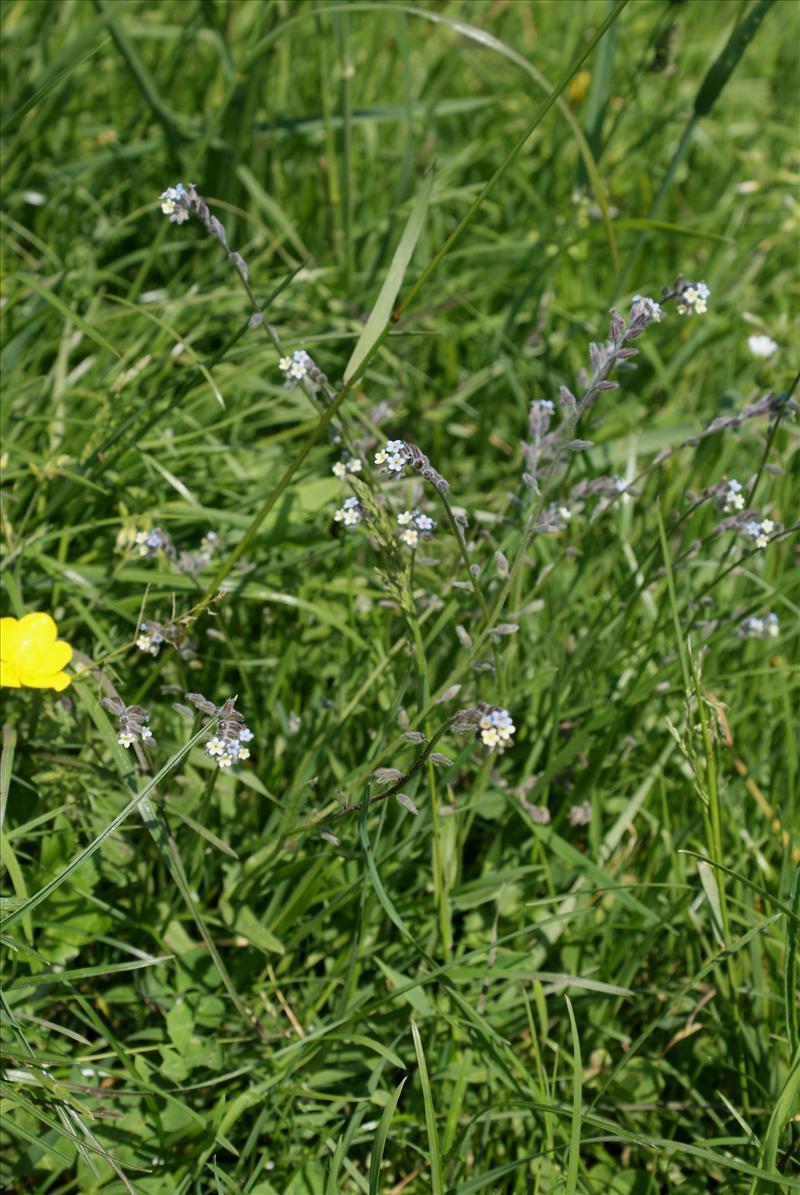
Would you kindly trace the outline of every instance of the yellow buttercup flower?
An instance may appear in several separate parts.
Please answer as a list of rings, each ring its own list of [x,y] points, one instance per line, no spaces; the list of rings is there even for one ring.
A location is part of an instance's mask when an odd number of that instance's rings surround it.
[[[11,617],[0,618],[0,685],[7,687],[49,688],[61,691],[71,683],[71,677],[63,670],[72,658],[72,649],[68,643],[57,638],[57,627],[50,615],[42,612],[27,614],[21,620]]]

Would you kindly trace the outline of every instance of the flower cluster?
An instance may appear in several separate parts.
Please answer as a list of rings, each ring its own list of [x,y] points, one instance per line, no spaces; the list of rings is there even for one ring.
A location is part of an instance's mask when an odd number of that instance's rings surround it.
[[[345,499],[341,508],[337,509],[334,514],[334,520],[341,523],[348,528],[353,528],[359,525],[363,520],[365,516],[364,508],[358,498],[352,496]]]
[[[189,219],[190,212],[189,205],[189,195],[181,182],[174,187],[169,187],[160,195],[161,209],[162,213],[168,216],[171,223],[181,224]]]
[[[779,346],[772,338],[767,335],[752,335],[748,337],[748,348],[753,356],[761,358],[769,358],[777,351]]]
[[[252,731],[245,727],[239,731],[237,738],[224,738],[220,736],[214,736],[205,743],[205,750],[207,755],[215,760],[219,767],[223,769],[231,766],[235,763],[248,759],[250,754],[249,749],[246,745],[253,737]]]
[[[137,739],[143,742],[155,743],[152,731],[148,725],[150,714],[142,707],[136,704],[127,706],[117,697],[102,699],[101,705],[118,719],[117,743],[128,750]]]
[[[557,534],[564,530],[573,517],[573,512],[569,506],[550,503],[547,508],[542,514],[536,525],[536,531],[540,534]]]
[[[402,476],[405,468],[411,464],[411,454],[403,440],[389,440],[383,449],[377,452],[374,457],[374,463],[382,467],[388,475],[398,477]]]
[[[744,525],[743,530],[746,535],[755,541],[756,548],[763,549],[767,547],[770,534],[775,530],[775,523],[769,519],[763,519],[762,521],[750,520]]]
[[[72,678],[63,670],[72,658],[72,649],[68,643],[57,638],[57,627],[50,615],[43,612],[26,614],[20,619],[5,617],[0,620],[0,685],[15,688],[24,687],[53,689],[60,692],[71,683]]]
[[[777,638],[780,633],[779,617],[773,612],[769,612],[764,618],[752,616],[743,621],[739,628],[739,634],[745,638],[755,638],[762,639]]]
[[[631,322],[637,321],[647,323],[656,322],[660,322],[663,316],[661,305],[649,297],[638,295],[633,295],[631,309]]]
[[[169,536],[159,528],[154,528],[150,531],[140,531],[136,533],[134,541],[140,557],[150,559],[156,556],[159,551],[163,551],[170,559],[175,557],[175,548]]]
[[[508,747],[512,745],[512,737],[516,729],[510,714],[508,710],[498,707],[487,707],[480,719],[478,725],[478,736],[483,744],[491,751],[495,750],[500,754]]]
[[[332,468],[332,472],[337,478],[344,479],[349,476],[360,473],[362,468],[362,463],[360,459],[346,455],[339,461],[334,464]]]
[[[699,314],[705,314],[707,310],[707,301],[710,295],[709,287],[703,282],[685,283],[680,289],[677,296],[678,300],[676,308],[679,314],[684,315]]]
[[[541,494],[540,481],[548,480],[563,459],[565,451],[580,452],[592,446],[590,441],[573,439],[575,428],[580,419],[600,398],[603,393],[617,389],[619,384],[608,376],[615,369],[621,368],[638,355],[639,350],[630,343],[639,338],[652,322],[659,322],[662,317],[662,307],[648,296],[634,295],[627,321],[612,307],[608,341],[602,344],[591,341],[589,348],[591,371],[581,370],[579,376],[583,392],[579,399],[565,384],[559,387],[562,420],[554,430],[549,428],[556,409],[550,400],[536,400],[531,404],[528,421],[529,439],[522,447],[526,467],[522,481],[536,494]],[[674,291],[665,288],[664,299],[675,297],[681,293],[677,287]],[[547,464],[547,469],[543,471],[542,464]]]
[[[169,217],[171,223],[181,224],[187,220],[191,214],[201,221],[209,235],[216,239],[246,285],[248,277],[248,267],[239,253],[231,250],[228,244],[226,230],[220,221],[212,215],[207,205],[191,183],[185,188],[181,182],[175,186],[168,188],[160,197],[162,212]]]
[[[139,624],[139,633],[134,643],[141,652],[157,657],[161,647],[165,642],[177,649],[184,660],[192,660],[195,656],[195,649],[188,635],[188,620],[186,616],[164,623],[153,620],[146,620]]]
[[[291,356],[285,356],[279,359],[279,367],[289,384],[297,384],[307,377],[314,364],[309,354],[303,348],[293,352]]]
[[[250,756],[250,751],[247,745],[254,737],[253,733],[244,723],[243,716],[235,709],[236,697],[229,698],[221,707],[217,707],[200,693],[187,693],[186,697],[197,709],[206,714],[218,717],[219,721],[218,732],[203,744],[205,753],[216,762],[220,769],[231,768],[233,764],[247,760]]]
[[[567,816],[571,826],[576,827],[588,825],[592,819],[592,809],[589,801],[585,801],[578,805],[574,805],[570,807]]]
[[[505,748],[512,745],[512,737],[516,729],[508,710],[485,703],[480,703],[476,706],[460,709],[451,720],[451,729],[454,734],[473,734],[491,751],[502,753]]]
[[[181,551],[177,562],[177,566],[179,570],[190,575],[195,576],[201,572],[210,565],[213,559],[224,547],[224,542],[216,532],[210,530],[202,537],[200,549],[196,551]]]
[[[550,421],[555,412],[555,404],[550,400],[545,399],[541,400],[533,400],[530,405],[529,414],[529,426],[532,433],[544,434],[549,429]]]
[[[728,513],[742,510],[744,506],[745,502],[741,483],[735,479],[729,479],[726,484],[726,487],[720,498],[720,505],[722,510]]]
[[[421,536],[425,538],[429,538],[436,525],[434,520],[429,516],[421,513],[417,510],[410,511],[406,510],[397,515],[397,524],[403,528],[400,537],[403,542],[413,550],[417,547]]]
[[[156,657],[165,638],[160,624],[152,621],[145,621],[140,624],[140,633],[135,641],[136,647],[141,651]]]

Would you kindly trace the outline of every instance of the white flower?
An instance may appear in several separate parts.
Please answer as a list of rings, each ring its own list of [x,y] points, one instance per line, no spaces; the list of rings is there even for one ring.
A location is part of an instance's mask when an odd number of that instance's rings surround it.
[[[746,619],[739,628],[739,634],[746,638],[751,637],[762,639],[777,638],[780,633],[779,619],[774,612],[770,612],[763,618],[752,616]]]
[[[410,524],[414,517],[414,512],[408,511],[404,511],[397,515],[397,523],[402,526],[406,526]]]
[[[291,356],[284,356],[279,361],[279,368],[285,375],[289,384],[301,381],[308,375],[309,367],[313,365],[312,357],[304,350],[295,350]]]
[[[496,750],[501,753],[512,744],[512,737],[516,729],[511,716],[508,710],[500,707],[492,707],[481,716],[479,723],[479,737],[482,743],[491,750]]]
[[[122,746],[127,749],[133,744],[135,737],[132,733],[125,731],[120,731],[117,737],[117,742]]]
[[[161,209],[164,214],[169,215],[174,211],[176,204],[180,202],[186,195],[185,189],[181,183],[176,186],[168,188],[160,195],[161,205]]]
[[[612,479],[615,491],[621,494],[626,492],[629,484],[622,478],[616,475]]]
[[[240,747],[238,751],[237,757],[240,761],[250,758],[250,750],[246,747]]]
[[[735,479],[729,479],[727,482],[727,489],[722,500],[722,509],[727,512],[743,509],[745,502],[741,483]]]
[[[179,184],[175,187],[171,187],[161,194],[160,199],[162,213],[170,217],[170,222],[181,224],[189,218],[189,212],[182,202],[188,197],[183,184]]]
[[[435,526],[434,520],[430,516],[423,514],[416,514],[415,519],[416,527],[423,532],[431,532]]]
[[[770,337],[766,335],[750,335],[747,342],[750,351],[755,357],[767,358],[773,355],[778,349],[778,344]]]
[[[147,741],[153,738],[153,734],[151,729],[147,726],[143,726],[140,731],[140,737],[143,741]]]
[[[707,311],[707,301],[710,295],[710,290],[704,282],[698,282],[684,287],[680,294],[677,310],[680,315],[703,314]]]
[[[335,511],[333,519],[337,522],[341,522],[347,527],[353,527],[358,525],[362,521],[363,515],[363,509],[359,501],[356,497],[350,497],[345,499],[342,507]]]
[[[409,528],[402,533],[401,538],[403,542],[413,549],[418,545],[419,538],[419,534],[416,529]]]
[[[754,539],[756,548],[762,549],[767,546],[769,541],[768,537],[774,529],[775,525],[773,521],[768,518],[759,523],[752,520],[745,524],[743,530],[750,538]]]
[[[239,732],[239,742],[249,742],[253,740],[254,736],[252,730],[247,727],[243,727]]]
[[[775,523],[770,519],[764,519],[761,523],[753,522],[745,523],[745,531],[750,538],[756,540],[756,547],[768,547],[770,534],[775,531]]]
[[[346,457],[334,464],[332,468],[333,475],[343,480],[348,474],[357,474],[361,472],[362,464],[358,458],[350,458]]]
[[[508,710],[499,708],[492,711],[490,715],[490,720],[492,728],[496,730],[498,737],[498,741],[501,746],[510,745],[511,738],[515,732],[516,728]]]
[[[215,736],[206,742],[205,747],[206,753],[210,756],[215,757],[221,757],[225,750],[225,744],[220,738]]]
[[[557,507],[557,512],[562,522],[567,523],[572,519],[572,512],[568,507],[564,506]]]
[[[408,462],[409,458],[404,441],[400,440],[389,440],[383,449],[375,454],[374,461],[376,465],[382,465],[391,474],[401,475],[405,466]]]
[[[233,758],[230,754],[225,753],[220,755],[217,760],[218,766],[221,768],[227,768],[232,766]]]
[[[136,638],[135,645],[143,652],[150,652],[153,647],[152,638],[147,634],[141,634]]]

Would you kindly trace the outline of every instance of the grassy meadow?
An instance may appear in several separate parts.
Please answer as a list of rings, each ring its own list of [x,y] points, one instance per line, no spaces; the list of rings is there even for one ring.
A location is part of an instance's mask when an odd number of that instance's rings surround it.
[[[474,1195],[774,1194],[800,1190],[800,809],[797,345],[800,6],[792,0],[432,0],[420,5],[368,0],[6,0],[3,8],[2,563],[3,618],[2,863],[2,1189],[34,1195]],[[17,622],[33,612],[50,615],[73,657],[55,687],[25,681]]]

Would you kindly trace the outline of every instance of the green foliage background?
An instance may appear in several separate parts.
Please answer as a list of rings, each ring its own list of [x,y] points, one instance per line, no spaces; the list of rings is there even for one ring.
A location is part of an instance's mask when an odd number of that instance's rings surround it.
[[[395,510],[422,501],[440,524],[415,566],[409,615],[385,599],[386,553],[363,531],[335,534],[331,516],[346,491],[330,471],[341,450],[321,435],[191,631],[195,654],[144,656],[133,645],[141,617],[165,620],[195,608],[318,423],[319,407],[283,384],[272,345],[247,323],[251,310],[233,269],[199,224],[169,225],[156,198],[177,180],[194,181],[247,261],[253,289],[286,349],[304,346],[337,386],[428,170],[436,168],[432,195],[401,303],[613,7],[596,1],[432,4],[102,0],[4,4],[3,614],[45,610],[124,698],[148,708],[157,738],[150,776],[116,744],[96,670],[59,695],[4,690],[3,1186],[10,1191],[331,1195],[335,1192],[747,1193],[798,1190],[797,892],[797,423],[760,417],[653,460],[761,395],[791,390],[796,368],[799,7],[794,3],[630,2],[390,329],[335,421],[346,437],[413,439],[449,481],[489,603],[502,593],[495,552],[519,563],[498,618],[520,629],[497,640],[499,674],[474,663],[454,626],[479,639],[482,618],[434,491],[382,486]],[[652,324],[636,361],[578,430],[594,446],[572,459],[553,500],[600,474],[636,477],[635,498],[593,519],[589,500],[560,535],[523,539],[522,447],[530,401],[575,388],[591,341],[605,341],[610,306],[670,285],[679,273],[712,287],[708,316]],[[408,768],[422,748],[401,737],[406,725],[433,734],[458,707],[480,700],[508,705],[518,726],[514,748],[497,757],[447,733],[437,745],[453,765],[420,768],[409,786],[418,817],[389,801],[337,818],[337,800],[365,801],[375,767]],[[173,709],[188,689],[237,703],[255,732],[253,762],[223,775],[203,753],[200,728]],[[763,553],[715,529],[720,514],[691,496],[728,476],[743,480],[757,510],[785,528]],[[197,577],[132,552],[131,533],[157,525],[187,552],[211,529],[224,541],[221,557]],[[736,625],[772,609],[781,619],[777,641],[742,640]],[[766,362],[749,354],[749,334],[771,334],[780,350]],[[573,828],[567,811],[586,800],[593,821]],[[550,825],[532,822],[524,801],[549,807]],[[738,26],[741,57],[718,58]]]

